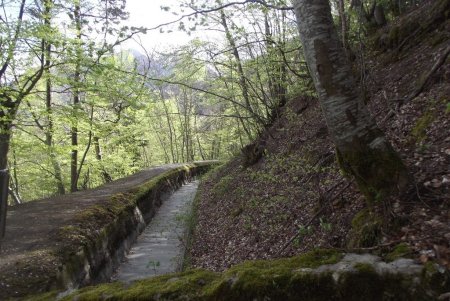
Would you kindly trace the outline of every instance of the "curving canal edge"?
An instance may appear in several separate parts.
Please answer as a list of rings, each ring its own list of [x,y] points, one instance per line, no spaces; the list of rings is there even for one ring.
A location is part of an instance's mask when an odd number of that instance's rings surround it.
[[[205,172],[211,167],[212,163],[196,163],[181,166],[168,171],[133,189],[130,196],[126,196],[128,203],[118,215],[114,222],[108,224],[101,230],[101,234],[90,244],[86,244],[82,249],[67,260],[58,276],[62,286],[70,290],[79,287],[109,281],[115,270],[120,264],[125,255],[140,234],[151,220],[162,203],[169,197],[171,193],[185,182],[196,176]],[[119,199],[125,197],[121,193],[112,197]]]
[[[216,160],[186,164],[174,164],[161,166],[149,169],[91,190],[40,200],[11,208],[8,213],[7,228],[7,235],[1,243],[0,256],[0,301],[53,290],[71,290],[85,286],[108,281],[138,236],[152,219],[157,209],[170,194],[184,183],[205,172],[218,163]]]

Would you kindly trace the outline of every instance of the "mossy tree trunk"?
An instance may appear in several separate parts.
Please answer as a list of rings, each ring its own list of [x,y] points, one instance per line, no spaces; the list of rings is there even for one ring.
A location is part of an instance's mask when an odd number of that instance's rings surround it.
[[[306,58],[330,132],[337,148],[339,160],[344,171],[354,176],[361,191],[365,194],[369,201],[376,199],[384,199],[391,194],[404,191],[410,182],[410,178],[406,169],[399,156],[392,147],[371,117],[365,104],[357,89],[356,84],[351,72],[351,67],[345,54],[332,21],[331,11],[328,0],[293,0],[298,27]]]

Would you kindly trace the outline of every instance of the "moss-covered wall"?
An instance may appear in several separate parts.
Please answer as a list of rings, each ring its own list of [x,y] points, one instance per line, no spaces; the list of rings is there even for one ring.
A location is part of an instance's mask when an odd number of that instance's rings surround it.
[[[167,195],[180,186],[185,181],[196,175],[206,172],[214,162],[209,163],[200,163],[188,164],[168,171],[135,188],[131,191],[114,195],[109,201],[93,207],[85,211],[79,216],[80,224],[88,225],[108,220],[112,214],[112,220],[89,230],[97,231],[89,231],[77,236],[78,241],[71,243],[68,250],[62,250],[64,264],[58,275],[58,287],[73,288],[107,281],[116,267],[120,264],[120,261],[140,233],[144,230],[145,226],[152,218]],[[63,236],[70,236],[70,230],[79,233],[80,229],[65,229]],[[78,244],[78,248],[73,247]]]
[[[28,301],[47,300],[81,301],[94,300],[224,300],[250,300],[273,301],[284,300],[321,301],[337,300],[353,301],[390,300],[394,301],[438,300],[439,296],[450,289],[450,276],[448,270],[440,270],[436,265],[423,266],[415,264],[412,260],[400,259],[390,263],[381,262],[378,257],[370,255],[342,254],[332,250],[317,250],[303,255],[287,259],[248,262],[235,266],[222,273],[215,273],[202,270],[192,270],[176,274],[172,274],[135,282],[127,285],[118,282],[85,288],[63,297],[56,292],[45,295],[30,297]]]
[[[92,204],[81,210],[75,210],[77,198],[83,198],[83,192],[73,195],[73,207],[66,209],[74,212],[72,217],[62,226],[57,226],[49,233],[41,233],[51,238],[52,244],[48,246],[39,246],[38,250],[31,250],[23,252],[14,261],[0,266],[1,281],[0,300],[7,300],[12,297],[21,298],[26,295],[53,290],[66,290],[103,282],[109,279],[113,271],[137,237],[151,219],[167,195],[191,177],[205,172],[218,162],[211,161],[194,163],[171,168],[164,166],[165,172],[155,172],[156,176],[150,179],[143,184],[128,188],[114,194],[108,194],[108,188],[98,188],[105,191],[105,196],[100,196],[95,199],[89,200]],[[124,179],[121,183],[128,181]]]

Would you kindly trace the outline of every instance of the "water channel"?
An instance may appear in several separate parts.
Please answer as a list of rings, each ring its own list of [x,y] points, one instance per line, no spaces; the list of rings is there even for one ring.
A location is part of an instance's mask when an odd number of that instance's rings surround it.
[[[190,213],[192,205],[198,186],[198,181],[194,181],[184,185],[176,191],[166,200],[162,204],[149,224],[139,237],[112,278],[112,280],[127,282],[178,271],[181,267],[185,249],[184,240],[187,231],[186,218]]]

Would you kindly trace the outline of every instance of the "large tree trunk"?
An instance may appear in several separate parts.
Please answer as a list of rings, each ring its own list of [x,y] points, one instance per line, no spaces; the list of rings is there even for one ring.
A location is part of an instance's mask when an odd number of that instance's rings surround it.
[[[9,127],[5,127],[2,121],[0,129],[0,241],[5,236],[6,221],[8,196],[8,192],[9,176],[7,168],[7,156],[10,144],[10,140]]]
[[[100,145],[100,141],[99,137],[95,137],[95,135],[93,139],[94,143],[96,156],[96,158],[100,163],[101,172],[104,182],[107,183],[112,182],[112,178],[110,174],[107,171],[102,162],[102,154]]]
[[[19,105],[23,98],[24,97],[20,97],[14,101],[10,96],[0,92],[0,241],[4,236],[5,232],[7,211],[9,179],[8,162],[7,156],[9,151],[11,139],[11,135],[12,121],[15,120],[16,115]]]
[[[369,114],[368,110],[358,92],[355,81],[352,75],[350,64],[345,55],[332,21],[331,11],[328,0],[294,0],[295,10],[299,31],[309,69],[314,82],[329,130],[336,145],[341,166],[344,170],[354,176],[359,187],[369,200],[375,200],[384,199],[391,194],[404,191],[410,182],[410,178],[401,160]]]

